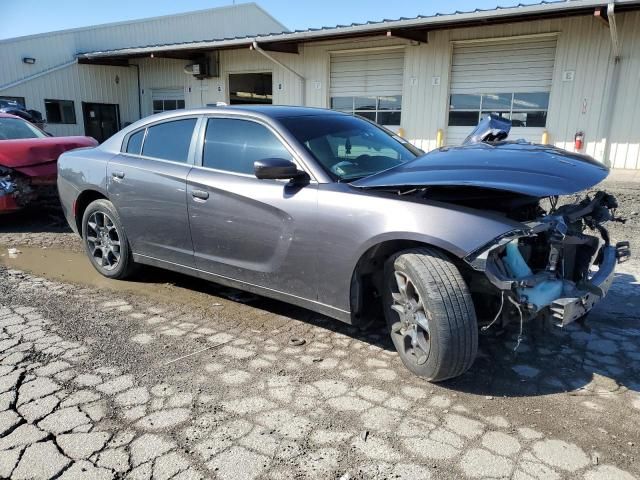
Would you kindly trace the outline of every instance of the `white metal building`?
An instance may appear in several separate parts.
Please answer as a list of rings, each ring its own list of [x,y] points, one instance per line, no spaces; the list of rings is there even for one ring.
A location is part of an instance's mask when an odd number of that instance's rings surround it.
[[[0,71],[0,96],[23,97],[28,107],[44,111],[48,118],[50,131],[57,134],[95,133],[95,117],[110,120],[110,111],[104,112],[99,104],[117,105],[117,126],[165,109],[200,106],[217,102],[295,104],[331,108],[361,114],[397,131],[425,150],[460,142],[484,112],[496,112],[513,120],[512,137],[548,142],[573,151],[576,132],[584,133],[583,151],[616,168],[640,168],[640,0],[595,1],[573,0],[474,12],[447,14],[290,32],[253,3],[174,16],[0,41],[0,61],[11,66]],[[35,64],[23,64],[23,58],[36,58]]]

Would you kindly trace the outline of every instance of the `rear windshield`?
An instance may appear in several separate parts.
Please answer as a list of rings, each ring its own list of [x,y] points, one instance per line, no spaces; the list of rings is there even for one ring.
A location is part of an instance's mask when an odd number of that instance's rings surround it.
[[[404,140],[363,119],[351,116],[331,115],[315,115],[284,118],[279,120],[336,181],[352,181],[393,167],[413,159],[422,153],[422,152]]]
[[[20,119],[14,118],[0,117],[0,140],[28,139],[31,138],[43,138],[47,136],[44,132],[28,122]]]

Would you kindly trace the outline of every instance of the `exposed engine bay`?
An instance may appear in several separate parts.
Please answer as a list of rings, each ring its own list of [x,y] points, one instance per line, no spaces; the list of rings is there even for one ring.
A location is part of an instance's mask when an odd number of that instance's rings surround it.
[[[513,220],[514,229],[467,255],[460,265],[472,295],[478,319],[483,329],[516,321],[521,324],[534,319],[547,319],[559,326],[582,320],[598,301],[605,296],[613,280],[616,263],[624,261],[630,257],[629,242],[622,242],[612,245],[605,223],[625,221],[615,215],[618,204],[614,196],[602,191],[589,192],[590,188],[606,178],[609,169],[590,157],[547,146],[521,141],[505,142],[510,126],[509,122],[491,115],[484,119],[465,141],[463,147],[444,147],[405,167],[400,167],[355,183],[362,188],[372,188],[419,202],[436,202],[444,206],[457,205]]]
[[[629,259],[630,251],[628,241],[612,245],[604,224],[609,221],[624,221],[616,216],[617,201],[613,196],[601,190],[594,194],[585,196],[582,200],[558,206],[558,197],[549,198],[550,209],[546,211],[538,204],[539,215],[534,218],[525,218],[536,209],[531,205],[523,206],[524,210],[516,213],[509,209],[508,214],[521,221],[526,228],[520,231],[515,231],[465,258],[474,270],[484,273],[485,285],[479,288],[487,293],[499,294],[499,307],[491,323],[500,322],[504,325],[514,320],[522,322],[536,318],[549,318],[558,326],[564,326],[574,321],[583,319],[595,304],[605,296],[613,280],[615,264]],[[479,285],[476,279],[472,284],[472,290]]]

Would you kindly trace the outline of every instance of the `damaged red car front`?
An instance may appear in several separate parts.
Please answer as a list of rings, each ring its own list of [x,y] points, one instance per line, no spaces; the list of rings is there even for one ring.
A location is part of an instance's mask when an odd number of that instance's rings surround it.
[[[64,152],[81,147],[94,147],[98,145],[97,141],[90,137],[79,136],[65,137],[52,137],[35,126],[21,118],[13,115],[0,113],[0,214],[13,212],[19,210],[37,197],[49,194],[55,195],[58,157]]]

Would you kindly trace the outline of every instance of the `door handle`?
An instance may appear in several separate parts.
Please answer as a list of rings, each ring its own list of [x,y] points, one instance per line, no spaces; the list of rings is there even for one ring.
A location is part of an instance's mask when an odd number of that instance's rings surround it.
[[[207,200],[209,197],[209,193],[205,191],[201,190],[192,190],[191,193],[192,197],[202,200]]]
[[[125,173],[121,171],[113,171],[112,174],[113,177],[117,179],[122,179],[125,177]]]

